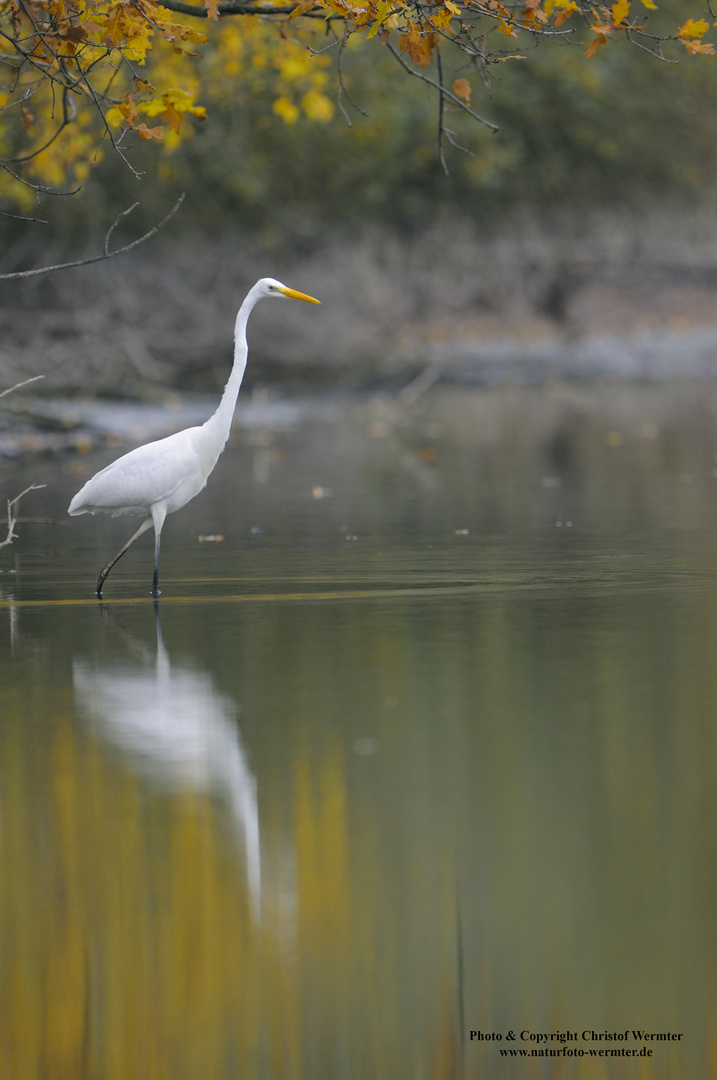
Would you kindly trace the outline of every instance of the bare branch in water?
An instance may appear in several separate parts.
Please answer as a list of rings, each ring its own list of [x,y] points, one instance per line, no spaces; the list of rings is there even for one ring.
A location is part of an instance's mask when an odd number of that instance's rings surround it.
[[[31,491],[45,488],[46,484],[32,484],[13,499],[7,501],[7,534],[4,540],[0,541],[0,549],[11,544],[18,534],[14,530],[17,523],[16,509],[19,507],[20,500]]]

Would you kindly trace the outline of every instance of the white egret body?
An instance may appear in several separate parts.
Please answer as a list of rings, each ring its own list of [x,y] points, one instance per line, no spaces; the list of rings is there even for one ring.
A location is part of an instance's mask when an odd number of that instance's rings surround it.
[[[167,514],[182,508],[203,489],[228,439],[237,398],[247,362],[246,326],[250,314],[257,302],[264,297],[289,297],[319,304],[314,298],[292,289],[271,278],[263,278],[255,284],[240,307],[235,323],[235,347],[233,367],[216,412],[203,425],[189,428],[132,450],[93,476],[73,498],[68,511],[70,515],[105,513],[115,516],[127,514],[141,516],[143,520],[139,528],[118,553],[100,572],[96,592],[101,597],[103,585],[114,564],[150,526],[154,525],[155,543],[152,596],[159,596],[158,577],[161,530]]]

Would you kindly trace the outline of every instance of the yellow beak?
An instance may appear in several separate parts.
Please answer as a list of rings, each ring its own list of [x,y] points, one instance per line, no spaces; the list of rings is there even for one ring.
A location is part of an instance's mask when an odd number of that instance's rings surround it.
[[[299,291],[297,291],[287,287],[282,287],[280,290],[283,294],[290,298],[298,299],[316,304],[320,304],[320,301],[310,296]]]

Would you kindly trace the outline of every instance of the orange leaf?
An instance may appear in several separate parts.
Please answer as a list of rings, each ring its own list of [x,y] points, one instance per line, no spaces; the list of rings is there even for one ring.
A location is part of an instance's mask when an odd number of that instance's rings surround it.
[[[150,129],[144,121],[135,127],[135,129],[143,139],[149,140],[154,139],[161,141],[163,140],[164,131],[162,127],[158,126]]]
[[[470,104],[471,92],[471,87],[469,81],[463,77],[454,81],[453,86],[453,91],[455,95],[463,100],[468,104]]]
[[[607,43],[607,38],[603,33],[599,33],[588,46],[584,53],[584,57],[591,57],[602,47]]]
[[[685,47],[688,53],[692,55],[696,55],[700,54],[711,55],[715,55],[715,49],[712,44],[703,42],[680,39]]]
[[[138,114],[132,95],[130,93],[117,107],[119,111],[131,126],[137,118]]]
[[[218,0],[204,0],[204,6],[207,12],[207,18],[219,21],[220,17],[218,10]]]
[[[515,30],[507,24],[502,18],[498,18],[497,23],[496,29],[500,32],[507,36],[513,37],[517,39],[517,34]]]

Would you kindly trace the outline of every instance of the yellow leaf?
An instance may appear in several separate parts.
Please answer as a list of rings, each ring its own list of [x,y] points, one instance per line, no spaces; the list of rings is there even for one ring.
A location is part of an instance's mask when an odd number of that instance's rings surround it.
[[[630,4],[630,0],[617,0],[611,7],[611,11],[614,24],[618,26],[628,19]]]
[[[292,100],[285,96],[277,98],[273,103],[272,110],[278,115],[289,125],[294,124],[299,118],[300,113],[298,108]]]
[[[218,0],[204,0],[204,6],[206,10],[208,19],[217,20],[217,22],[220,18],[218,10]]]
[[[105,112],[105,119],[108,124],[112,126],[119,126],[124,122],[125,118],[118,106],[114,106]]]
[[[324,123],[328,123],[333,117],[335,109],[333,102],[325,95],[319,91],[315,90],[310,90],[303,97],[301,103],[303,111],[307,118],[315,122]]]
[[[389,18],[393,12],[394,6],[391,0],[378,0],[375,6],[374,13],[374,21],[367,35],[371,39],[380,29],[385,20]]]
[[[696,21],[690,18],[678,29],[677,34],[679,38],[702,38],[707,32],[709,28],[707,22],[703,19]]]
[[[649,10],[657,10],[657,5],[651,0],[641,0],[645,8]]]
[[[555,25],[560,25],[575,11],[579,10],[577,3],[573,0],[545,0],[544,9],[547,16],[551,15],[554,9],[558,9],[558,13],[555,18]]]

